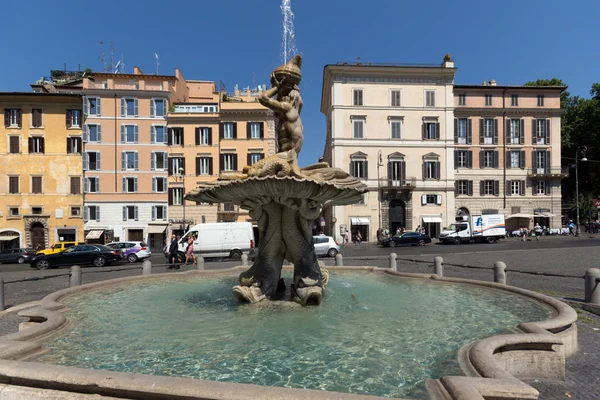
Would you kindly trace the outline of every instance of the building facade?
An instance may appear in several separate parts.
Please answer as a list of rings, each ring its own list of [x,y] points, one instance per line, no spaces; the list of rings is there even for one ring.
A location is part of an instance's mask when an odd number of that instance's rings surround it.
[[[359,204],[324,209],[325,233],[336,236],[348,229],[353,235],[360,231],[363,240],[376,241],[376,232],[379,227],[394,232],[401,227],[411,231],[422,225],[435,237],[443,226],[454,220],[455,205],[454,188],[454,104],[453,87],[455,70],[453,61],[447,59],[442,65],[418,66],[339,63],[325,66],[321,110],[325,114],[327,123],[327,137],[323,159],[333,166],[348,171],[351,175],[364,180],[370,190]]]
[[[274,115],[257,101],[258,91],[237,92],[228,95],[224,92],[216,92],[214,82],[187,80],[185,85],[184,101],[174,103],[168,115],[168,183],[169,231],[176,234],[182,234],[186,226],[202,223],[215,222],[243,222],[251,220],[247,212],[232,204],[220,204],[198,203],[183,200],[183,196],[203,182],[216,180],[223,173],[235,172],[275,152],[275,142]]]
[[[23,93],[0,93],[0,107],[4,114],[4,123],[0,128],[0,194],[0,249],[19,247],[46,248],[60,240],[84,240],[82,165],[82,119],[81,96],[69,94]]]
[[[561,167],[561,116],[560,95],[565,87],[501,86],[493,80],[480,85],[454,85],[455,139],[454,163],[456,182],[456,208],[461,213],[501,212],[507,217],[507,229],[517,229],[521,227],[531,227],[532,221],[548,227],[561,227],[561,181],[567,174]]]

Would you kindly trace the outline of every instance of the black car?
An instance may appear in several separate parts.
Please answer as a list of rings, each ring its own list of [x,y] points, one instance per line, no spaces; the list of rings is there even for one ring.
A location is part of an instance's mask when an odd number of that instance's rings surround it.
[[[103,245],[91,244],[84,244],[70,247],[59,253],[46,255],[41,255],[37,256],[30,261],[30,266],[41,270],[61,266],[69,266],[76,265],[91,264],[96,267],[101,267],[122,260],[122,255],[121,251],[117,249],[113,249]]]
[[[0,253],[0,263],[17,263],[21,264],[25,262],[29,262],[35,255],[35,250],[28,248],[14,248],[12,249],[6,249]]]
[[[406,232],[400,236],[396,236],[389,238],[383,239],[381,243],[384,247],[393,247],[410,245],[414,245],[423,246],[428,243],[431,243],[431,238],[427,235],[421,234],[417,232]]]

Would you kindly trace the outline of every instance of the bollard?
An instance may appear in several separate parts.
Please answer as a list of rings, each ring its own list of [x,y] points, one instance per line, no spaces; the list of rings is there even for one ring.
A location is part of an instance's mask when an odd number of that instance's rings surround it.
[[[152,262],[149,260],[144,260],[142,264],[142,275],[151,275],[152,271]]]
[[[338,267],[342,267],[343,265],[343,258],[342,254],[338,253],[335,257],[335,266]]]
[[[242,254],[241,258],[242,266],[244,267],[248,267],[248,255],[246,254]]]
[[[434,259],[434,271],[435,275],[437,275],[441,277],[443,277],[443,258],[439,256],[436,256]]]
[[[596,268],[591,268],[586,271],[585,276],[585,302],[593,304],[600,304],[600,269]]]
[[[395,253],[391,253],[389,256],[389,268],[393,271],[397,271],[397,254]]]
[[[495,262],[493,267],[494,273],[494,282],[502,284],[506,284],[506,266],[504,262],[498,261],[496,262]]]
[[[81,270],[80,266],[75,265],[70,268],[70,287],[73,287],[81,285]]]
[[[5,309],[4,287],[4,282],[3,278],[0,278],[0,311],[4,311]]]
[[[203,257],[200,256],[196,258],[197,264],[197,270],[204,270],[205,268],[205,261]]]

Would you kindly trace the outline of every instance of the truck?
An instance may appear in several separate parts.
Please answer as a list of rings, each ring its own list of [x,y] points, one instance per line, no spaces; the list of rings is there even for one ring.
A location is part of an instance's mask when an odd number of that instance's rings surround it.
[[[439,238],[444,243],[460,244],[463,243],[482,242],[493,243],[506,237],[505,219],[503,214],[484,214],[482,215],[461,215],[456,217],[456,226],[454,232],[446,231],[441,233]]]
[[[217,223],[209,223],[199,224],[192,227],[178,240],[178,262],[184,261],[188,245],[187,242],[190,235],[193,239],[193,253],[197,256],[201,256],[206,258],[219,257],[228,257],[234,260],[240,260],[243,254],[247,254],[251,260],[255,255],[255,238],[252,224],[248,222],[221,222]],[[166,245],[165,252],[165,257],[169,258],[168,252],[169,244]]]

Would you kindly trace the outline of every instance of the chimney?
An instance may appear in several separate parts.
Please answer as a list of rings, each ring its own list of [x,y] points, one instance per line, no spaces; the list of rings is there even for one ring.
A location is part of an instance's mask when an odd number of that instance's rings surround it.
[[[136,75],[143,75],[143,73],[139,67],[138,66],[134,66],[134,69],[133,74]]]
[[[454,68],[454,61],[450,53],[447,53],[443,58],[442,67],[445,68]]]
[[[497,86],[497,81],[493,79],[489,81],[489,86]]]

